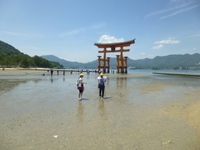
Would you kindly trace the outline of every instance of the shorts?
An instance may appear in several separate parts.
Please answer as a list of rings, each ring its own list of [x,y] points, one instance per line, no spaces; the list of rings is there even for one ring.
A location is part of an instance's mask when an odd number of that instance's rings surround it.
[[[84,88],[83,87],[77,87],[77,88],[81,94],[82,92],[83,94]]]

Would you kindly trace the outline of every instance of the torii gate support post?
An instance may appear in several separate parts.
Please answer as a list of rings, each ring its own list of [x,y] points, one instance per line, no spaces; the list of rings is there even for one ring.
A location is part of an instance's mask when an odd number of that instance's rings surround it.
[[[116,63],[117,73],[127,73],[127,58],[129,57],[125,56],[123,59],[120,55],[116,55]]]
[[[98,72],[102,71],[100,70],[103,69],[103,73],[107,73],[105,72],[110,73],[110,57],[107,57],[107,59],[104,59],[100,57],[102,56],[98,56]],[[106,70],[107,68],[107,72]],[[104,65],[101,65],[102,64]]]
[[[100,71],[101,65],[101,56],[98,56],[98,71]]]
[[[127,55],[125,58],[124,56],[125,64],[125,73],[128,73],[127,67],[128,65],[127,61],[128,59]]]
[[[124,73],[124,66],[123,53],[123,49],[124,51],[123,47],[120,47],[120,60],[119,58],[120,63],[121,73]]]
[[[110,57],[107,57],[107,73],[110,73]]]
[[[116,65],[117,73],[119,73],[119,65],[120,67],[119,62],[119,55],[116,55]]]
[[[106,47],[104,47],[103,54],[104,52],[103,59],[103,73],[106,73],[106,61],[107,63],[106,54]]]

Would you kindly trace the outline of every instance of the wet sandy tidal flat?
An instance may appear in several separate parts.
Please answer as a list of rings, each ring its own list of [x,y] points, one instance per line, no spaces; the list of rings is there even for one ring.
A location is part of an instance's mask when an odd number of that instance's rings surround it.
[[[123,75],[109,74],[106,85],[105,94],[105,99],[99,99],[98,95],[97,80],[97,74],[92,73],[88,76],[85,72],[84,81],[87,82],[82,101],[78,101],[78,91],[76,88],[75,83],[78,77],[77,73],[69,74],[68,72],[64,77],[61,73],[52,77],[48,74],[42,77],[42,72],[37,71],[20,71],[6,71],[0,71],[0,150],[58,150],[155,150],[200,150],[200,78],[194,78],[157,75],[145,75],[133,74]]]

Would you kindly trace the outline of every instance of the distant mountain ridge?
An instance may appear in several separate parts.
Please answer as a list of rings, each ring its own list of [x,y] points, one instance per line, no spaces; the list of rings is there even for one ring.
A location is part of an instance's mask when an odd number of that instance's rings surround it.
[[[147,59],[133,60],[129,58],[128,59],[128,67],[132,67],[140,69],[170,69],[182,67],[183,68],[193,68],[200,69],[200,54],[198,53],[194,53],[196,54],[188,54],[180,55],[182,54],[163,56],[156,56],[156,57],[152,59],[146,58]],[[96,60],[87,63],[73,62],[62,59],[59,58],[53,55],[43,55],[45,56],[40,56],[48,60],[58,62],[64,66],[66,68],[72,68],[93,69],[97,69],[97,67],[98,61]],[[110,61],[110,67],[112,68],[116,68],[116,58],[111,58]]]
[[[131,64],[128,65],[144,68],[153,68],[157,69],[161,68],[167,69],[171,69],[175,67],[189,68],[196,67],[196,68],[200,67],[200,54],[196,53],[194,54],[186,54],[182,55],[180,54],[164,56],[156,56],[155,58],[151,59],[136,60],[129,63]]]
[[[44,56],[40,56],[43,58],[50,61],[58,62],[64,66],[66,68],[85,68],[85,67],[87,63],[75,62],[69,61],[62,59],[58,58],[57,56],[51,55],[42,55]]]

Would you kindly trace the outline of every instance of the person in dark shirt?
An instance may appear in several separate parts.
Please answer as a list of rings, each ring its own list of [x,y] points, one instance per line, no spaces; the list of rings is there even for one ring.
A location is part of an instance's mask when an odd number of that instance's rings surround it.
[[[106,77],[106,75],[105,77],[103,73],[102,72],[98,78],[97,77],[98,81],[99,95],[100,98],[104,98],[105,87]]]

